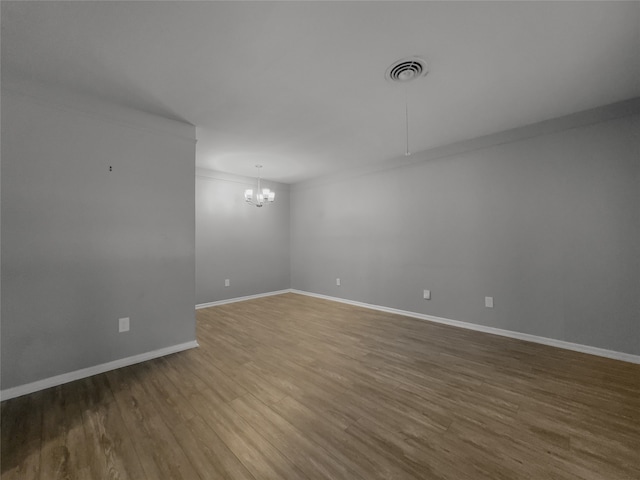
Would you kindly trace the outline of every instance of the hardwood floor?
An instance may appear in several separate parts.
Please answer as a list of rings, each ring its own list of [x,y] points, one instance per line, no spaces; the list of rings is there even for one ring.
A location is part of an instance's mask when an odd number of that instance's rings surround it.
[[[293,294],[284,295],[198,310],[198,341],[202,347],[2,402],[2,479],[234,479],[252,480],[275,479],[464,479],[640,480],[640,366]]]

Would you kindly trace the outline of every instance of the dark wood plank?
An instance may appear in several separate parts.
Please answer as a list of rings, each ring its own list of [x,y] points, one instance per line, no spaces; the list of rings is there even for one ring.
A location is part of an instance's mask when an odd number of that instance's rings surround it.
[[[207,424],[198,410],[194,409],[187,398],[182,395],[182,382],[170,373],[171,367],[168,362],[159,359],[140,366],[139,373],[146,376],[147,380],[144,384],[145,389],[176,438],[177,443],[181,446],[189,460],[201,478],[206,479],[212,478],[254,480],[254,478],[238,460],[214,431]]]
[[[106,478],[133,479],[146,478],[131,432],[124,421],[115,398],[105,375],[99,375],[77,382],[80,401],[80,407],[85,428],[86,449],[92,478]]]
[[[147,477],[181,480],[200,479],[198,475],[160,413],[155,407],[153,400],[144,389],[143,382],[136,374],[136,370],[140,369],[139,364],[134,366],[112,371],[107,373],[108,382],[114,395],[123,418],[128,427],[130,435],[135,439],[135,446]]]
[[[63,385],[43,391],[43,412],[41,466],[41,478],[55,480],[61,479],[68,480],[79,478],[79,473],[73,469],[74,462],[71,456],[76,456],[78,452],[71,452],[68,447],[68,426],[65,420],[66,399],[62,395]]]
[[[3,402],[2,406],[0,432],[1,436],[1,456],[0,461],[3,480],[36,480],[40,478],[40,471],[42,444],[42,414],[43,392],[38,392],[33,394]]]

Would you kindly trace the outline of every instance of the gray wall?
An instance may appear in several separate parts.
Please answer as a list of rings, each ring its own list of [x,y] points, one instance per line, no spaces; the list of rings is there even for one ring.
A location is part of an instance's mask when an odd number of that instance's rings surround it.
[[[255,187],[256,179],[236,176],[198,169],[196,180],[196,305],[232,298],[281,290],[290,288],[290,229],[289,186],[273,182],[262,183],[276,192],[276,200],[273,204],[260,208],[246,204],[243,194],[245,189]],[[230,287],[224,287],[224,279],[230,279]]]
[[[349,175],[297,185],[291,190],[292,244],[292,288],[633,354],[640,354],[640,172],[639,117],[626,117],[545,134],[538,125],[511,135],[501,134],[479,143],[483,148],[449,148],[450,153],[416,154],[412,164],[385,171]],[[484,308],[484,296],[494,296],[495,309]],[[432,290],[432,300],[422,300],[422,289]],[[556,124],[568,128],[566,118]],[[336,286],[335,277],[341,277],[342,286]]]
[[[40,89],[33,95],[6,89],[3,82],[2,101],[2,385],[2,390],[72,371],[195,340],[194,293],[194,226],[195,128],[87,99],[66,104],[60,95]],[[131,320],[131,332],[118,334],[118,318],[128,316]]]

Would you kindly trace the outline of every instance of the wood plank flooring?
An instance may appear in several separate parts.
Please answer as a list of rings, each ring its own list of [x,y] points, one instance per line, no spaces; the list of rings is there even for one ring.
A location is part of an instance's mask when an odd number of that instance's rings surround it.
[[[485,479],[614,480],[640,480],[640,366],[293,294],[286,294],[197,311],[199,348],[88,378],[1,403],[1,480],[18,479],[162,479],[295,480],[338,479],[362,480],[385,479],[481,480]]]

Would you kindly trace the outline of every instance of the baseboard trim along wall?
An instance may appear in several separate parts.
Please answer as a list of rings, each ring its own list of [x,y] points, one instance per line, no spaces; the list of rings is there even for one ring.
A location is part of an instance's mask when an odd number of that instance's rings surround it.
[[[491,327],[414,312],[376,305],[320,294],[293,289],[290,289],[291,293],[299,294],[371,309],[405,316],[427,321],[473,330],[531,342],[594,355],[623,361],[636,364],[640,364],[640,356],[626,353],[609,350],[591,346],[573,343],[555,339]]]
[[[640,356],[626,353],[620,352],[528,334],[439,317],[377,305],[294,289],[276,291],[228,299],[196,305],[196,309],[200,309],[287,293],[294,293],[361,307],[405,316],[418,319],[512,338],[594,355],[623,361],[640,365]],[[178,352],[198,347],[197,341],[191,341],[98,365],[55,376],[27,384],[0,391],[0,401],[6,400],[102,373]]]
[[[59,375],[16,387],[10,388],[0,391],[0,400],[2,401],[17,397],[56,386],[102,373],[142,362],[174,353],[198,347],[198,344],[196,340],[175,345],[109,362],[102,364]]]
[[[227,299],[211,302],[199,304],[196,305],[196,309],[200,309],[222,305],[232,303],[255,299],[269,296],[278,295],[286,293],[290,293],[293,291],[290,289],[269,292],[246,296],[238,297]]]

